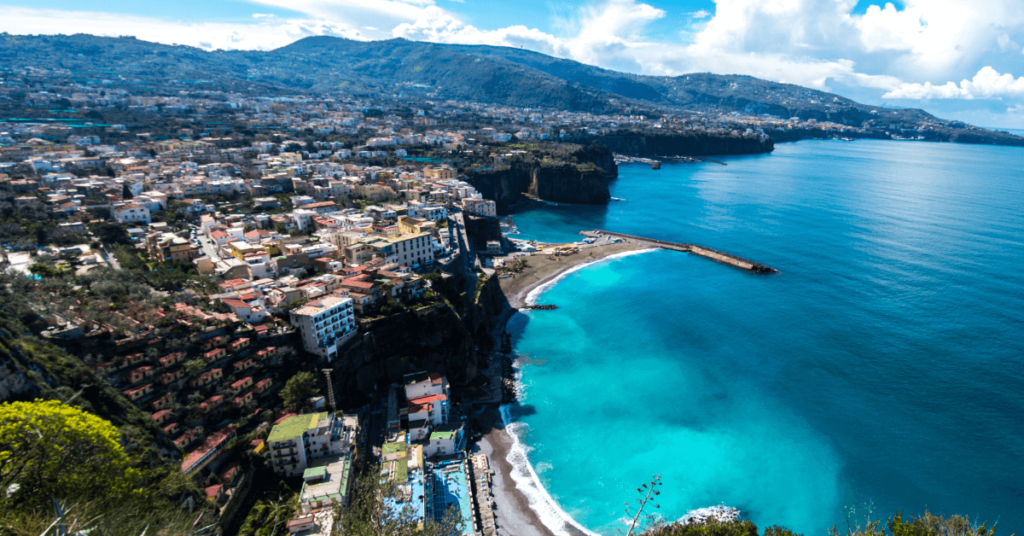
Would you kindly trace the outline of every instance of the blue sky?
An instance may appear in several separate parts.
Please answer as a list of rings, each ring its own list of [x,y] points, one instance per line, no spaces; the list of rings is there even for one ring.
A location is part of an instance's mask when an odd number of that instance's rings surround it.
[[[1024,129],[1024,0],[901,0],[888,3],[874,0],[588,0],[572,2],[545,0],[183,0],[168,2],[113,0],[0,0],[0,31],[16,34],[90,33],[100,35],[130,35],[157,42],[189,45],[207,49],[273,49],[310,35],[330,35],[367,40],[399,37],[424,41],[521,47],[602,67],[644,74],[671,75],[707,71],[725,74],[744,74],[827,90],[870,104],[922,108],[942,117],[959,119],[984,126]]]

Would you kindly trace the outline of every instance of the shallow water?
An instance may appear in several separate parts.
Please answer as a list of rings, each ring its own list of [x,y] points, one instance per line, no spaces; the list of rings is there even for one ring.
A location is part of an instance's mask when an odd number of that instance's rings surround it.
[[[668,164],[660,172],[636,165],[622,167],[611,195],[626,200],[599,207],[555,205],[515,215],[522,238],[556,241],[578,240],[578,230],[598,228],[714,247],[778,268],[782,275],[760,277],[683,253],[660,251],[599,263],[573,273],[538,298],[560,309],[517,315],[511,324],[517,351],[545,361],[522,369],[523,407],[511,409],[536,474],[560,508],[582,525],[603,534],[616,533],[637,486],[659,472],[664,483],[659,512],[672,520],[692,509],[721,504],[737,507],[761,527],[777,523],[807,534],[821,534],[854,507],[858,518],[869,502],[882,517],[900,509],[910,512],[961,513],[999,522],[1000,534],[1024,533],[1024,227],[1024,149],[927,143],[807,141],[780,145],[772,155],[729,158],[727,164]],[[552,525],[560,524],[554,508],[542,513]]]

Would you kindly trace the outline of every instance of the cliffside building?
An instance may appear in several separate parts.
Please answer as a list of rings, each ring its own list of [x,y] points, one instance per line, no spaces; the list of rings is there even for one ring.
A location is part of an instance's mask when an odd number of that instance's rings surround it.
[[[292,311],[290,316],[292,325],[300,331],[305,350],[330,360],[337,356],[338,346],[348,341],[356,332],[353,299],[345,297],[330,296],[311,302]]]
[[[353,451],[358,431],[358,418],[354,415],[337,415],[323,412],[289,417],[274,426],[267,440],[271,455],[271,465],[274,471],[287,477],[302,476],[308,467],[316,465],[315,460],[349,455]]]

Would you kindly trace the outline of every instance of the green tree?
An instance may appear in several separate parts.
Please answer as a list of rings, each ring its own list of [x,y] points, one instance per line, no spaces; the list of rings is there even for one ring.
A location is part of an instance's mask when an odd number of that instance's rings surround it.
[[[16,483],[18,487],[12,498],[20,501],[46,503],[53,497],[66,500],[103,496],[114,497],[126,495],[140,482],[141,473],[130,466],[129,458],[121,444],[120,432],[110,422],[58,401],[34,401],[0,404],[0,489],[6,489]]]
[[[280,483],[277,500],[259,500],[250,511],[238,532],[239,536],[284,536],[288,534],[287,523],[297,511],[297,496],[282,483]]]
[[[99,240],[103,244],[109,246],[117,244],[130,245],[131,239],[123,226],[116,223],[105,222],[94,225],[90,230]]]
[[[187,362],[183,364],[184,371],[191,376],[194,376],[202,371],[206,367],[206,363],[201,359],[194,359]]]
[[[285,386],[280,392],[282,400],[286,406],[298,409],[306,409],[309,405],[309,399],[319,394],[316,384],[316,378],[312,372],[298,372],[288,380]]]

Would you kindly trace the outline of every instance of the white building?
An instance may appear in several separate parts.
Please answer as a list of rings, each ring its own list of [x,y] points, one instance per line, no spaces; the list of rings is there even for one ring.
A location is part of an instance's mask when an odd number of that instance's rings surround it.
[[[496,217],[496,205],[493,200],[469,198],[462,199],[463,208],[467,213],[479,216]]]
[[[356,332],[353,299],[345,297],[329,296],[310,303],[290,312],[291,324],[300,331],[305,350],[330,360],[337,356],[338,346],[349,340]]]
[[[424,447],[424,455],[429,458],[442,457],[455,455],[465,449],[466,445],[466,435],[464,429],[464,423],[460,423],[444,424],[437,427],[430,435],[427,443]]]
[[[325,458],[345,455],[353,450],[358,430],[358,418],[354,415],[339,416],[325,412],[322,413],[304,414],[287,418],[274,426],[266,441],[271,453],[271,465],[274,471],[287,477],[300,476],[315,460]]]
[[[435,256],[433,242],[429,233],[417,233],[415,234],[405,234],[390,239],[385,242],[377,242],[373,244],[387,263],[397,263],[403,266],[412,267],[429,265],[434,262]]]
[[[119,223],[144,223],[149,224],[151,221],[150,210],[143,206],[132,203],[129,203],[115,208],[111,211],[113,216]]]
[[[449,385],[446,378],[436,373],[421,373],[407,374],[404,378],[406,399],[408,403],[407,411],[410,436],[413,441],[418,441],[427,439],[435,428],[448,422],[450,409],[449,390]]]

